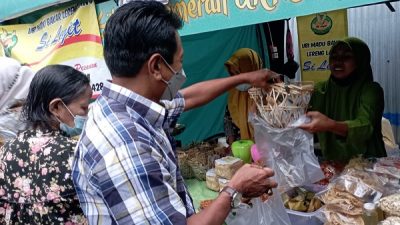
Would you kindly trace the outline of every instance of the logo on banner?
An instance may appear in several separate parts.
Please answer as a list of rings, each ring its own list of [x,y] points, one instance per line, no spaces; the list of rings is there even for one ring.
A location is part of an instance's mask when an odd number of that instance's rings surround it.
[[[332,19],[326,14],[328,13],[318,13],[320,14],[316,14],[315,18],[312,20],[311,24],[311,28],[314,33],[318,35],[322,35],[326,34],[331,30],[333,23]]]
[[[15,29],[13,32],[9,32],[3,28],[2,31],[2,33],[0,33],[0,44],[1,44],[4,51],[4,55],[7,57],[11,57],[11,52],[13,47],[15,47],[18,41],[18,39]]]

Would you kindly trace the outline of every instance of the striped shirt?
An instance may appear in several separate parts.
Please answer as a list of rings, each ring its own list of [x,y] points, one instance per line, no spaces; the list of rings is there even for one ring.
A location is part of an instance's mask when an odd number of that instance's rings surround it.
[[[184,109],[185,101],[180,93],[171,101],[162,101],[163,106],[118,85],[107,82],[104,87],[102,93],[92,105],[88,115],[88,119],[76,150],[72,176],[82,208],[90,224],[186,224],[186,218],[194,214],[193,204],[177,165],[177,160],[174,148],[171,145],[172,139],[169,133]]]

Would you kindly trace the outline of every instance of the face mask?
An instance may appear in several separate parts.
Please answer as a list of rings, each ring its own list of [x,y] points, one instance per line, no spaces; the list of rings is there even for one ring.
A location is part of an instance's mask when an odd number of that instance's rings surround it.
[[[237,90],[244,92],[249,91],[247,90],[251,88],[251,84],[246,83],[242,83],[244,84],[241,84],[235,87]]]
[[[64,106],[67,108],[67,109],[71,115],[74,119],[74,127],[71,127],[64,123],[60,121],[60,129],[64,132],[71,137],[80,135],[81,134],[85,123],[87,119],[88,118],[83,116],[77,115],[73,115],[71,111],[69,109],[65,104],[63,101]]]
[[[167,86],[162,95],[161,100],[172,100],[176,95],[179,90],[182,86],[186,80],[186,76],[184,72],[183,68],[182,68],[178,71],[177,72],[173,70],[171,66],[167,63],[165,59],[163,59],[166,64],[168,67],[174,74],[169,81],[167,81],[163,79],[162,80]]]

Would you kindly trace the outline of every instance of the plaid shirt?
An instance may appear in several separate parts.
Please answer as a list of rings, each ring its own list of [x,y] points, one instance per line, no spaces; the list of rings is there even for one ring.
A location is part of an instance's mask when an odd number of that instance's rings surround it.
[[[73,179],[82,208],[90,224],[186,224],[186,218],[194,213],[193,204],[184,183],[178,167],[175,151],[171,145],[170,128],[175,125],[178,118],[183,111],[185,102],[182,96],[179,92],[173,101],[163,101],[164,107],[120,86],[107,82],[103,89],[102,93],[92,105],[85,128],[77,147],[73,168]]]

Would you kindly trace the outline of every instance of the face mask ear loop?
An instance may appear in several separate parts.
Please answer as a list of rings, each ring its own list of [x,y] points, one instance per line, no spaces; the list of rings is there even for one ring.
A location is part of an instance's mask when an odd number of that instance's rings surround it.
[[[167,66],[173,73],[175,76],[177,73],[169,64],[163,57],[163,56],[160,55],[164,62]]]
[[[73,118],[75,119],[76,116],[72,113],[65,103],[61,100],[61,101],[68,111]]]

